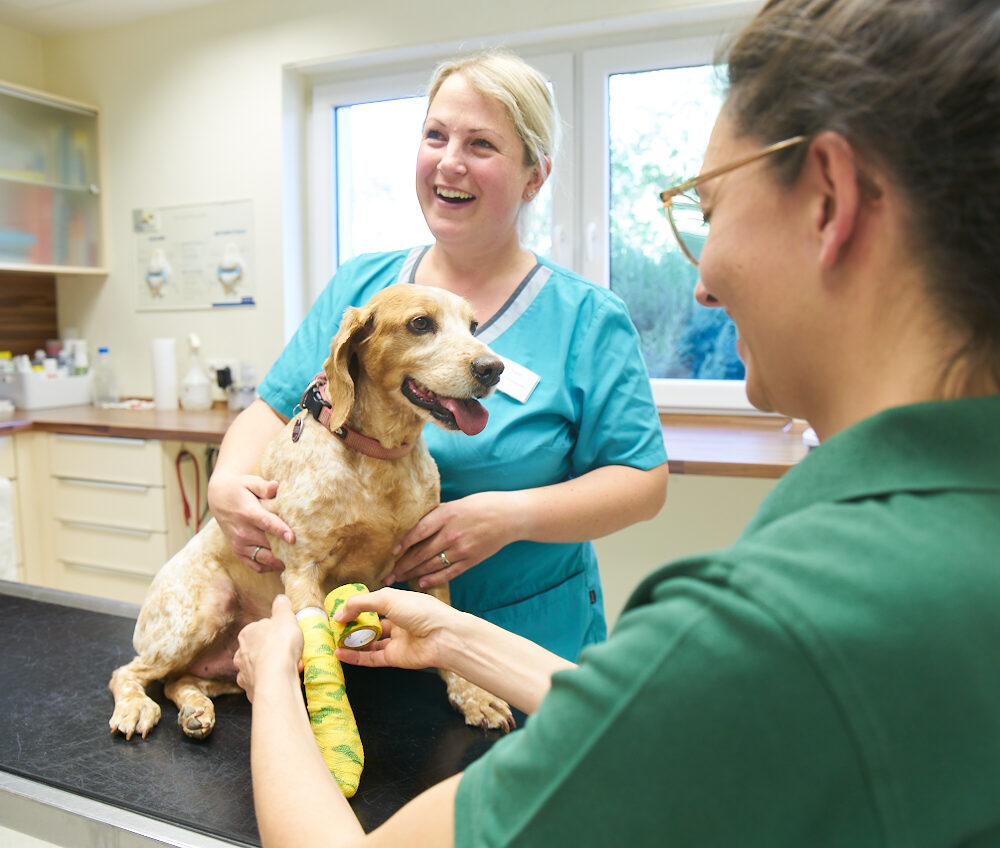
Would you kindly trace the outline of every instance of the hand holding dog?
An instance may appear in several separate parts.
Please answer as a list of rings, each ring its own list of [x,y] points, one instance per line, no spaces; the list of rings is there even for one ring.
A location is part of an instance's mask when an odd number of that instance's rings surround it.
[[[279,484],[254,475],[242,475],[218,469],[212,475],[208,488],[208,498],[213,513],[222,531],[229,541],[234,551],[244,563],[257,572],[282,571],[286,565],[272,553],[266,533],[294,542],[294,534],[285,522],[261,506],[260,500],[275,498]]]
[[[520,537],[516,535],[517,518],[514,506],[518,492],[482,492],[439,505],[424,516],[403,538],[392,553],[399,557],[393,570],[384,580],[386,585],[405,580],[424,589],[440,585],[477,565]]]

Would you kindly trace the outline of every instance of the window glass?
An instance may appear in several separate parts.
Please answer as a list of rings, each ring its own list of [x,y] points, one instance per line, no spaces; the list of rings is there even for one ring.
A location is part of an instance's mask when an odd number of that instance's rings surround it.
[[[432,238],[422,216],[415,194],[415,163],[427,101],[427,97],[408,97],[338,107],[333,110],[335,124],[334,143],[336,200],[336,254],[339,264],[361,253],[401,249],[431,242]]]
[[[652,379],[743,380],[745,371],[735,349],[735,327],[723,310],[701,307],[692,296],[698,273],[678,248],[657,197],[659,191],[698,173],[711,130],[721,104],[721,83],[718,70],[708,65],[611,74],[608,78],[609,171],[609,267],[611,288],[625,300],[642,339],[642,349]]]

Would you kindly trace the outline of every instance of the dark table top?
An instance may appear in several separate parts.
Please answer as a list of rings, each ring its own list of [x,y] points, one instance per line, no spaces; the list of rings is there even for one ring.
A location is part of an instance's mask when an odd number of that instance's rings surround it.
[[[177,710],[155,683],[149,693],[162,707],[162,720],[145,740],[110,735],[108,723],[114,703],[107,686],[112,671],[133,657],[131,642],[135,611],[104,611],[109,605],[66,593],[27,590],[0,583],[0,770],[139,814],[238,844],[260,845],[252,802],[249,754],[251,707],[242,694],[216,698],[217,726],[203,743],[189,740],[176,725]],[[350,803],[366,831],[375,828],[418,793],[468,766],[497,740],[500,734],[469,728],[448,703],[443,682],[434,672],[345,667],[347,689],[365,750],[366,762],[359,789]]]

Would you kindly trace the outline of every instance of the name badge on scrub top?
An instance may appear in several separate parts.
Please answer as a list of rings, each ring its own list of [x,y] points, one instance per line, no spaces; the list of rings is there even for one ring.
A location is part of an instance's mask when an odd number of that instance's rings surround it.
[[[499,356],[504,366],[497,389],[512,398],[522,403],[526,402],[539,382],[540,376],[527,368],[507,358]]]

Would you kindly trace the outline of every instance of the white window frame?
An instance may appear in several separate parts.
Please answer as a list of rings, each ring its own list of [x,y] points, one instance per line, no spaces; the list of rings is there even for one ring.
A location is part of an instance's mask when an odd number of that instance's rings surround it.
[[[737,0],[712,7],[670,11],[485,40],[478,43],[440,44],[312,70],[302,78],[307,102],[305,113],[306,171],[302,178],[308,217],[308,269],[305,282],[305,305],[311,304],[336,271],[335,244],[330,234],[336,232],[334,175],[332,171],[333,111],[338,106],[425,94],[430,70],[439,60],[480,48],[498,46],[512,49],[544,73],[554,85],[563,131],[551,182],[553,223],[551,259],[602,285],[609,286],[607,75],[711,62],[721,34],[754,12],[757,0]],[[744,381],[658,379],[650,380],[658,407],[667,412],[756,413],[746,399]]]

